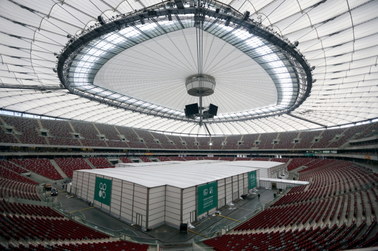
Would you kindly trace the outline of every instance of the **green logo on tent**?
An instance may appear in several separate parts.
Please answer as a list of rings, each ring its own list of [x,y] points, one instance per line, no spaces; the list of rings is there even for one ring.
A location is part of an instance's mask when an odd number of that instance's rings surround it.
[[[95,188],[94,199],[106,205],[110,206],[111,199],[112,181],[112,180],[99,177],[96,177]]]
[[[200,215],[218,206],[218,190],[217,192],[218,185],[216,181],[210,183],[199,186],[198,185],[197,192],[197,207],[198,215]]]
[[[257,182],[256,171],[251,171],[253,172],[249,172],[248,175],[248,189],[252,189],[256,187],[257,187]]]

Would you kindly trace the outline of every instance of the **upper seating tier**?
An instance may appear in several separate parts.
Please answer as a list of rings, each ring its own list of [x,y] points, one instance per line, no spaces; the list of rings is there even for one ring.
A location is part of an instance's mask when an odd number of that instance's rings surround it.
[[[79,147],[88,146],[98,147],[150,149],[225,149],[305,149],[316,148],[323,149],[345,147],[350,140],[360,139],[371,135],[375,135],[378,127],[378,123],[369,124],[348,128],[332,129],[320,131],[312,131],[290,132],[227,136],[221,137],[195,137],[164,135],[158,133],[124,127],[74,121],[55,120],[33,119],[0,115],[0,136],[2,135],[0,144],[23,144],[73,146]],[[6,128],[14,128],[13,132],[6,132]],[[42,136],[42,130],[46,135]]]

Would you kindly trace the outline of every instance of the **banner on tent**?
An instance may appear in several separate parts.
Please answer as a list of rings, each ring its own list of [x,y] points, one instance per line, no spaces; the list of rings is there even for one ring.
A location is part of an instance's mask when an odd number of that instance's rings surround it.
[[[252,189],[257,187],[257,178],[256,171],[252,171],[248,173],[248,189]]]
[[[198,215],[200,215],[218,206],[218,185],[217,181],[206,184],[197,187],[197,209]]]
[[[99,177],[96,177],[95,188],[94,198],[95,200],[104,204],[110,206],[111,198],[112,184],[112,180]]]

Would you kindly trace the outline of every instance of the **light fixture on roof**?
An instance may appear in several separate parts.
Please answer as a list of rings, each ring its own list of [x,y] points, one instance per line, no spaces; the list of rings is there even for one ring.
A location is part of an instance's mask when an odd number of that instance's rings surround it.
[[[199,97],[208,96],[214,93],[215,85],[216,85],[215,78],[209,75],[205,74],[197,74],[187,77],[187,78],[185,83],[188,95]]]
[[[101,15],[100,14],[97,18],[97,19],[102,26],[103,24],[104,26],[105,22]]]
[[[175,3],[178,9],[184,9],[184,5],[182,0],[174,0]]]
[[[250,13],[251,12],[247,11],[244,13],[243,20],[245,21],[249,19]]]
[[[144,17],[143,15],[140,15],[139,18],[141,24],[144,25],[145,24]]]
[[[230,17],[226,19],[225,26],[229,26],[230,24],[231,18]]]

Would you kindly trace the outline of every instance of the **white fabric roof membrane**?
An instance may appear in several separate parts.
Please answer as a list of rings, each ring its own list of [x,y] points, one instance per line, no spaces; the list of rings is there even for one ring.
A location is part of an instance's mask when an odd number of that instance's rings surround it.
[[[122,52],[105,64],[96,75],[94,84],[109,89],[176,110],[183,110],[185,105],[198,102],[198,98],[188,95],[185,86],[185,78],[197,73],[196,38],[196,31],[194,27],[170,33],[145,42]],[[243,53],[222,40],[204,32],[204,72],[214,77],[216,81],[215,91],[213,95],[204,97],[204,107],[212,103],[219,106],[218,113],[236,112],[258,107],[268,106],[276,103],[276,88],[271,78],[258,64]],[[230,95],[233,99],[229,99]]]
[[[180,188],[187,188],[232,176],[253,171],[258,169],[253,168],[253,160],[248,167],[235,164],[231,165],[229,161],[215,161],[203,160],[201,161],[181,161],[165,163],[155,162],[136,164],[124,164],[124,167],[108,168],[104,169],[80,170],[77,172],[87,172],[127,181],[141,185],[149,188],[166,185],[174,186]]]
[[[249,11],[252,19],[261,21],[262,25],[266,26],[293,42],[298,41],[298,48],[310,64],[316,68],[313,72],[314,83],[309,98],[298,108],[289,114],[251,120],[206,124],[212,135],[243,134],[315,129],[323,126],[329,127],[378,118],[378,20],[378,1],[370,0],[353,1],[337,0],[318,0],[306,1],[269,0],[267,1],[222,1],[242,13]],[[59,54],[69,39],[67,35],[74,35],[97,22],[97,18],[100,14],[106,19],[115,15],[127,13],[161,2],[154,0],[126,1],[114,0],[52,1],[48,0],[34,1],[7,0],[0,3],[0,109],[40,115],[133,127],[162,132],[193,135],[208,134],[207,130],[195,123],[165,119],[154,116],[132,112],[80,97],[67,91],[61,85],[57,75],[53,70],[57,62],[56,54]],[[243,100],[245,93],[238,88],[238,76],[234,73],[235,88],[230,84],[231,91],[222,91],[222,103],[216,103],[221,109],[240,110],[240,120],[244,109],[240,104],[234,105],[235,101]],[[251,103],[256,102],[262,97],[275,97],[274,91],[267,89],[255,85],[251,90]],[[172,105],[181,106],[180,102],[189,101],[183,83],[181,92],[175,92],[170,95],[175,95]],[[139,92],[151,101],[158,102],[163,90],[150,93],[140,88]],[[146,56],[146,65],[141,67],[147,70],[149,61]],[[239,75],[251,74],[246,70]]]

